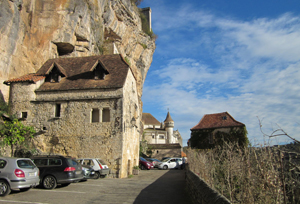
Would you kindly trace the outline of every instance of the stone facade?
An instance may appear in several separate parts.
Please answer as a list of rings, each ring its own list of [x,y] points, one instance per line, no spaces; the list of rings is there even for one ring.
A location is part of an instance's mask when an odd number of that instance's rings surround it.
[[[108,88],[102,87],[94,89],[92,88],[86,89],[80,88],[64,90],[63,88],[51,91],[42,88],[48,83],[48,87],[58,85],[45,82],[45,78],[34,82],[27,80],[16,79],[5,82],[10,85],[10,97],[11,113],[24,118],[24,124],[36,127],[37,134],[34,139],[34,145],[41,154],[57,154],[66,155],[78,158],[90,157],[99,158],[105,160],[115,176],[122,178],[126,177],[132,173],[133,166],[138,165],[139,157],[140,120],[139,115],[140,111],[136,80],[131,70],[126,63],[117,55],[112,55],[111,60],[120,60],[116,63],[121,63],[124,70],[124,82],[121,87],[111,86]],[[104,64],[110,74],[102,81],[109,80],[113,73],[110,69],[110,65]],[[100,112],[96,115],[97,121],[92,121],[95,116],[94,109]],[[89,80],[82,84],[85,87]],[[133,120],[136,121],[135,125],[131,124]],[[109,62],[109,59],[103,62]],[[23,117],[26,112],[26,118]],[[64,64],[62,67],[67,68]],[[93,82],[97,82],[92,78]]]

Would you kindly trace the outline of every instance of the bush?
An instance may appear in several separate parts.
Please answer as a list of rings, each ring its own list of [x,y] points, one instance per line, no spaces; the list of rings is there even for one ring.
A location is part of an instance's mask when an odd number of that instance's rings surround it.
[[[209,185],[234,203],[259,203],[263,204],[268,203],[300,203],[299,196],[296,192],[299,191],[300,181],[300,171],[299,164],[295,164],[287,152],[283,152],[281,149],[273,147],[239,147],[238,144],[227,143],[222,148],[218,147],[210,150],[205,150],[187,149],[187,155],[189,164],[189,168]]]

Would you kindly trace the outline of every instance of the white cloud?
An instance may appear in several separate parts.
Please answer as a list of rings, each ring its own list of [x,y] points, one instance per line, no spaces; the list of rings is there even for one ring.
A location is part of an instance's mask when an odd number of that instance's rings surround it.
[[[158,44],[159,55],[177,51],[184,56],[179,57],[174,54],[172,58],[166,61],[154,70],[150,69],[146,80],[155,81],[155,85],[149,85],[145,84],[143,96],[144,105],[153,103],[165,110],[169,108],[176,127],[178,128],[185,140],[189,138],[189,129],[196,125],[205,114],[228,111],[235,119],[246,124],[249,134],[249,139],[261,140],[262,134],[259,129],[258,118],[262,120],[263,127],[267,133],[271,133],[273,128],[281,127],[292,136],[300,140],[300,108],[299,104],[300,94],[300,17],[289,14],[285,14],[275,19],[257,19],[245,22],[228,18],[223,19],[203,11],[194,11],[186,7],[179,10],[172,20],[166,11],[154,28],[159,31],[158,35],[168,36],[166,42],[161,41],[162,46]],[[188,31],[189,25],[194,25],[197,32],[201,31],[197,38],[194,36],[177,39],[175,34],[183,31],[192,33],[196,31]],[[175,46],[167,44],[171,42],[177,42]],[[280,138],[279,142],[286,141],[286,138]],[[199,49],[199,54],[194,52]],[[172,33],[167,32],[172,29]]]

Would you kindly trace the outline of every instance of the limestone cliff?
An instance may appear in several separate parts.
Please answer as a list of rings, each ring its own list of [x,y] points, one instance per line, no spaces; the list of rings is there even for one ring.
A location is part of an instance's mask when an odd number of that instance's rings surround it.
[[[152,61],[152,57],[155,49],[155,40],[143,32],[138,9],[130,0],[19,0],[0,0],[0,89],[6,101],[8,101],[9,88],[3,84],[3,81],[29,73],[36,72],[47,59],[51,58],[75,56],[86,56],[118,52],[129,62],[137,79],[139,96],[141,98],[143,85],[146,75]]]

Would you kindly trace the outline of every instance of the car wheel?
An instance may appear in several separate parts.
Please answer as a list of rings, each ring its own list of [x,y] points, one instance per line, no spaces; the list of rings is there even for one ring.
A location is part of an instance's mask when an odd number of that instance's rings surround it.
[[[10,187],[7,181],[3,180],[0,180],[0,196],[4,196],[3,197],[9,194],[11,191]]]
[[[52,189],[56,188],[57,184],[56,180],[53,176],[49,175],[47,176],[43,179],[43,187],[46,189]]]
[[[95,172],[94,177],[94,179],[99,179],[100,177],[100,173],[99,172]]]
[[[142,164],[141,166],[141,170],[145,170],[145,168]]]
[[[166,166],[165,164],[163,167],[164,170],[167,170],[168,168],[167,164]]]
[[[20,188],[20,191],[24,192],[30,190],[32,188],[30,187],[28,188]]]

